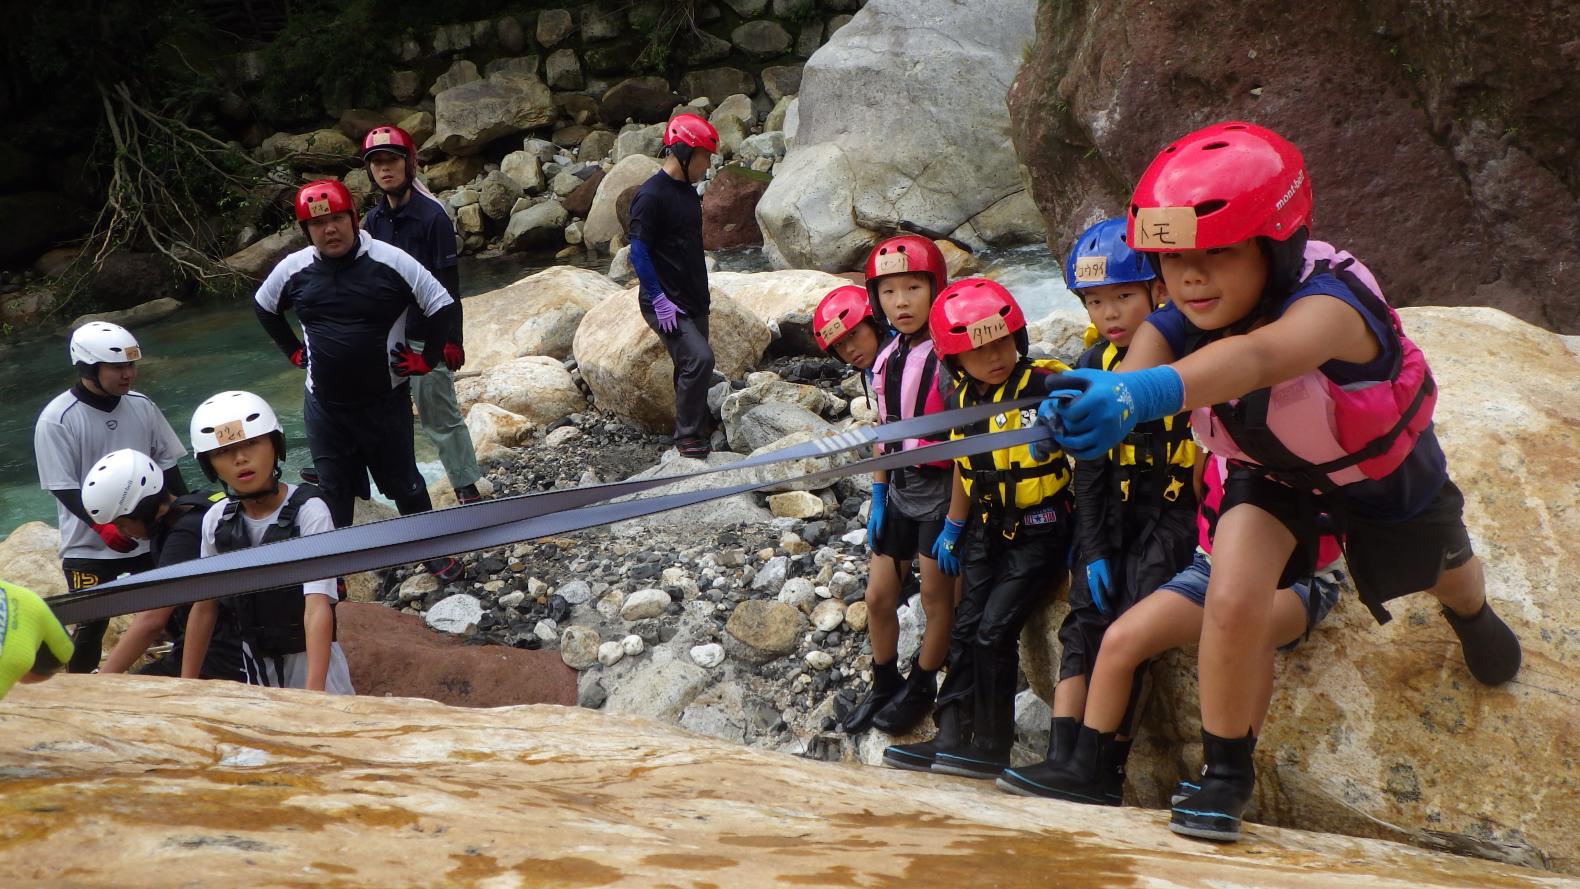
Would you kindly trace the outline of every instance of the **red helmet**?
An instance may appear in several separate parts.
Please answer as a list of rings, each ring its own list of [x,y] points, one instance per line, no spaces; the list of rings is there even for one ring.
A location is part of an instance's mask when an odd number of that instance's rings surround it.
[[[321,179],[308,183],[300,188],[295,198],[295,214],[298,221],[304,223],[311,219],[342,212],[350,212],[355,220],[357,213],[356,205],[352,195],[345,185],[336,179]]]
[[[406,157],[409,169],[415,164],[417,149],[410,135],[400,127],[390,126],[377,126],[367,132],[362,141],[362,157],[365,163],[372,153],[379,151],[386,151]]]
[[[944,290],[947,283],[947,267],[942,253],[934,242],[925,237],[909,234],[889,238],[879,243],[868,256],[865,269],[868,293],[875,302],[877,298],[876,280],[886,275],[902,273],[918,273],[930,275],[933,282],[933,293],[935,297]]]
[[[832,290],[823,298],[814,311],[812,325],[814,338],[819,348],[828,351],[849,332],[862,322],[874,318],[868,295],[863,288],[853,285],[845,285]]]
[[[1271,130],[1243,122],[1226,122],[1204,128],[1175,141],[1158,154],[1143,174],[1135,190],[1128,215],[1128,241],[1134,250],[1146,252],[1223,247],[1257,236],[1283,242],[1309,224],[1312,205],[1311,186],[1302,156],[1296,147]]]
[[[983,278],[966,278],[949,285],[933,302],[929,319],[929,325],[935,353],[945,357],[959,355],[1006,336],[1015,335],[1018,349],[1024,354],[1027,350],[1026,322],[1020,307],[1008,290],[996,282]]]
[[[700,149],[711,153],[717,151],[719,142],[719,132],[705,119],[695,114],[683,113],[670,119],[665,129],[663,141],[664,146],[672,148],[677,145],[684,145],[694,149]]]

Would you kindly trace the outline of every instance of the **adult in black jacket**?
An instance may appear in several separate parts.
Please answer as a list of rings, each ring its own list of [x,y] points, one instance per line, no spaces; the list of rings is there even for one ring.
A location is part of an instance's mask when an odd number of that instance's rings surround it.
[[[415,460],[411,392],[406,378],[425,374],[442,363],[457,369],[464,360],[459,305],[441,283],[410,255],[359,230],[353,197],[340,181],[318,180],[302,187],[296,197],[296,214],[312,244],[280,260],[255,295],[255,310],[264,328],[292,363],[308,371],[303,413],[319,486],[337,528],[351,525],[354,497],[369,498],[368,474],[403,516],[433,507]],[[425,317],[428,338],[422,353],[414,352],[406,340],[407,320],[414,310]],[[451,558],[424,563],[444,582],[460,577],[461,567]],[[304,334],[299,340],[283,313],[289,309],[296,313]]]

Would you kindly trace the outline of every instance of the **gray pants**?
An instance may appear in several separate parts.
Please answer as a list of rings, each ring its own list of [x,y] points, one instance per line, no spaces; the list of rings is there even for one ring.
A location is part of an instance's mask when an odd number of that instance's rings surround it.
[[[643,302],[642,309],[644,320],[659,337],[671,358],[674,367],[673,380],[675,392],[675,440],[694,439],[706,441],[708,436],[707,426],[711,416],[707,401],[708,390],[712,384],[715,359],[708,338],[708,317],[693,318],[685,315],[677,315],[677,329],[669,334],[659,331],[656,315]]]
[[[421,426],[438,450],[439,457],[453,489],[474,484],[482,475],[470,435],[460,411],[454,388],[453,374],[442,364],[426,375],[412,377],[412,392]],[[422,342],[411,342],[411,349],[420,352],[424,349]]]

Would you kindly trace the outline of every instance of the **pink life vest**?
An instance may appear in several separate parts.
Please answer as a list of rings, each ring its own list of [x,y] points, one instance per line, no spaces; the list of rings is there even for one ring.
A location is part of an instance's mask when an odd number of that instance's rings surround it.
[[[1259,466],[1269,475],[1291,485],[1323,493],[1368,479],[1382,479],[1398,468],[1431,423],[1437,391],[1424,355],[1404,334],[1399,317],[1385,301],[1373,275],[1350,254],[1318,241],[1309,241],[1306,248],[1302,282],[1321,272],[1335,275],[1388,326],[1396,341],[1394,365],[1386,380],[1338,385],[1317,369],[1234,400],[1192,411],[1192,429],[1208,450],[1230,460]]]
[[[1210,555],[1224,491],[1223,484],[1228,471],[1227,460],[1221,456],[1209,454],[1204,468],[1203,483],[1203,496],[1197,514],[1198,546]],[[1320,571],[1338,560],[1342,553],[1340,542],[1335,535],[1324,534],[1319,537],[1315,567]]]
[[[930,338],[916,343],[906,344],[904,335],[896,335],[880,350],[873,364],[873,390],[876,400],[876,412],[881,422],[891,422],[939,412],[945,409],[944,398],[936,383],[939,363]],[[885,453],[901,450],[909,450],[936,443],[930,439],[906,438],[898,447],[889,444],[883,448]],[[898,381],[888,375],[890,360],[898,349],[905,349],[903,370]],[[928,462],[921,465],[938,468],[950,468],[952,460]]]

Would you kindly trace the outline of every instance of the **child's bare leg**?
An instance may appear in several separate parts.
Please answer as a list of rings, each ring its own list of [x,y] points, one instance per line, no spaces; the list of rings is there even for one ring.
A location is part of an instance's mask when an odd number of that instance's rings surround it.
[[[891,557],[874,554],[869,561],[868,579],[864,599],[868,607],[868,630],[874,663],[891,663],[896,661],[899,629],[897,612],[902,573],[910,568],[908,561],[899,563]]]
[[[1428,592],[1461,618],[1475,618],[1486,602],[1484,570],[1479,557],[1473,557],[1463,565],[1442,572],[1437,583]]]
[[[1062,680],[1056,685],[1052,707],[1053,718],[1069,717],[1079,721],[1082,717],[1086,706],[1088,691],[1088,684],[1085,676],[1077,675]]]
[[[1272,627],[1274,594],[1281,571],[1296,543],[1292,535],[1273,515],[1251,504],[1238,504],[1223,515],[1218,526],[1200,643],[1199,670],[1203,730],[1216,736],[1233,739],[1245,737],[1256,720],[1265,689],[1271,686],[1273,636]]]
[[[1116,732],[1121,726],[1131,695],[1136,670],[1143,663],[1169,650],[1195,642],[1200,637],[1203,619],[1202,609],[1186,598],[1167,589],[1160,589],[1135,604],[1105,631],[1087,696],[1083,724],[1102,733]]]
[[[948,654],[958,583],[957,578],[942,574],[933,558],[921,556],[919,563],[921,579],[921,601],[926,620],[921,646],[916,658],[916,665],[927,671],[935,671],[941,668]]]
[[[1301,638],[1307,631],[1307,609],[1305,604],[1292,589],[1282,588],[1275,594],[1273,606],[1272,636],[1275,646],[1287,645]],[[1267,716],[1274,687],[1274,671],[1270,668],[1264,674],[1265,682],[1256,696],[1259,703],[1252,724],[1254,733],[1260,737]],[[1270,662],[1274,653],[1270,651],[1268,655]]]

